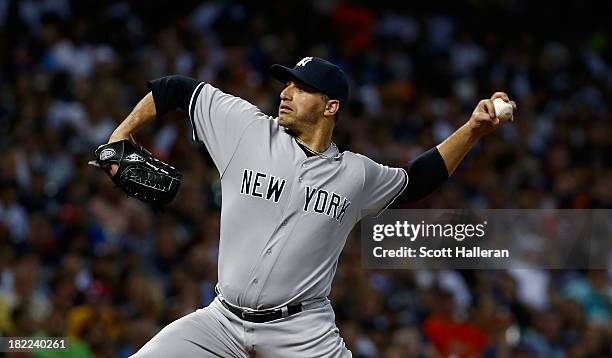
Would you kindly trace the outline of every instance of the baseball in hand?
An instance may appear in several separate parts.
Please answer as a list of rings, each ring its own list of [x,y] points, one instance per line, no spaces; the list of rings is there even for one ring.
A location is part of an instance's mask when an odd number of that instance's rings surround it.
[[[511,104],[507,102],[500,98],[496,98],[493,102],[497,118],[501,121],[511,120],[513,115],[513,108]]]

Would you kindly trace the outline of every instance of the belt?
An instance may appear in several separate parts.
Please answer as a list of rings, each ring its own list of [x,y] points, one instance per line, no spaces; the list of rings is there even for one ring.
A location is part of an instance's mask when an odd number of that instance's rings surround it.
[[[243,320],[255,323],[265,323],[274,320],[290,316],[300,312],[304,309],[302,303],[287,305],[276,309],[260,310],[253,310],[240,308],[230,304],[222,298],[218,297],[221,303],[230,311],[235,315]]]

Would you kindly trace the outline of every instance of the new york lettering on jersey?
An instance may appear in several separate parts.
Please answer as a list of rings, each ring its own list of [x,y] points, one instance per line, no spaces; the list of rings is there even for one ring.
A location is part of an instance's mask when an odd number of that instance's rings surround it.
[[[322,189],[308,186],[305,186],[303,211],[308,212],[312,212],[328,216],[339,222],[341,222],[351,202],[348,198],[339,196],[339,194]],[[262,172],[248,169],[244,169],[241,183],[240,194],[251,196],[267,200],[272,200],[278,204],[287,180]]]

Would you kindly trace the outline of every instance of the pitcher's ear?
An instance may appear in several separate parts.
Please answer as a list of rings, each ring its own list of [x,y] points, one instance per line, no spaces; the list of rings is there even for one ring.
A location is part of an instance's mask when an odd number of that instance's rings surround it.
[[[324,115],[334,115],[339,112],[340,106],[340,102],[337,100],[329,100],[326,104]]]

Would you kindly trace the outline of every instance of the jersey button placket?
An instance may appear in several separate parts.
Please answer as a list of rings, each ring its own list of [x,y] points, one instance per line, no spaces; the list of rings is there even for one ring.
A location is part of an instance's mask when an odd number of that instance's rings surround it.
[[[298,175],[298,182],[302,183],[304,178],[304,175],[309,165],[305,160],[300,166],[301,167],[301,171],[300,169]]]

